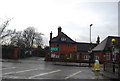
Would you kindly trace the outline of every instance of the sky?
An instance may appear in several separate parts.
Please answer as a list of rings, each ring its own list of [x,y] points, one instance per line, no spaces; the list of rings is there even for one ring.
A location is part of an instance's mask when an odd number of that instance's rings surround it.
[[[60,26],[62,27],[62,31],[69,36],[69,37],[78,42],[89,42],[89,40],[90,34],[89,36],[90,28],[90,24],[93,24],[92,29],[92,42],[96,42],[96,41],[98,34],[101,40],[101,41],[107,37],[108,36],[118,36],[118,1],[120,0],[100,0],[98,3],[98,0],[90,0],[92,1],[86,0],[0,0],[0,22],[4,21],[5,19],[10,18],[12,19],[9,24],[8,29],[16,29],[17,31],[21,31],[28,27],[32,26],[35,27],[37,32],[40,32],[44,34],[43,38],[44,40],[44,44],[47,45],[49,44],[49,34],[52,30],[53,34],[53,37],[57,36],[58,32],[57,28]]]
[[[120,23],[118,23],[118,31],[118,36],[120,36]],[[118,7],[118,14],[120,14],[120,2],[119,0]],[[120,21],[120,15],[118,15],[118,22]]]

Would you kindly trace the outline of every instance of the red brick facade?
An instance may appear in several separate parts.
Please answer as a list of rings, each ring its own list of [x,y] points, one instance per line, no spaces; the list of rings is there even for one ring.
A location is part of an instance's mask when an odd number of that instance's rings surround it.
[[[52,43],[51,46],[51,48],[58,48],[58,50],[56,51],[51,51],[51,55],[54,54],[59,56],[59,57],[67,59],[67,58],[71,58],[71,54],[76,54],[77,52],[77,51],[76,47],[77,49],[76,44],[69,44],[63,43],[58,46],[56,45],[58,44]]]
[[[49,40],[50,46],[49,50],[48,52],[50,53],[46,53],[46,61],[47,60],[48,60],[47,58],[52,59],[52,58],[63,59],[68,59],[81,60],[85,60],[89,61],[90,57],[91,58],[94,60],[100,60],[98,61],[103,62],[107,60],[112,60],[112,55],[111,48],[112,50],[112,45],[110,41],[112,37],[109,37],[102,41],[102,43],[99,43],[100,39],[98,35],[97,42],[98,43],[94,44],[80,42],[76,42],[74,41],[69,37],[61,31],[62,29],[60,26],[58,29],[58,35],[56,37],[52,38],[52,31],[50,34],[50,42]],[[92,55],[91,57],[89,50],[90,52],[90,48],[92,48]],[[116,57],[118,58],[120,54],[117,54]]]

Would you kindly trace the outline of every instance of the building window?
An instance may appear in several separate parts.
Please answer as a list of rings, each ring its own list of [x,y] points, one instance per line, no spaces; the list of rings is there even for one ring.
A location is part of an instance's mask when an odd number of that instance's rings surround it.
[[[95,60],[99,60],[99,56],[95,56]]]
[[[70,55],[71,59],[77,59],[77,54],[72,54]]]
[[[110,60],[111,56],[110,58],[110,53],[106,53],[106,60]]]
[[[61,46],[59,45],[61,44],[56,44],[57,47]]]
[[[115,53],[119,53],[119,48],[115,48]]]
[[[89,60],[89,56],[87,54],[85,57],[84,55],[84,60]]]
[[[61,41],[66,41],[66,38],[62,37],[64,38],[61,38]]]

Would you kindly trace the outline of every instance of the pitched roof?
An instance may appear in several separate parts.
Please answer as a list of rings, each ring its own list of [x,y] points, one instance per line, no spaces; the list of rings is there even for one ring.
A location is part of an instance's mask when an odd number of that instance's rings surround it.
[[[93,49],[91,50],[96,51],[105,51],[109,50],[110,47],[112,47],[112,41],[110,40],[115,39],[117,41],[114,43],[119,43],[120,41],[120,37],[113,36],[109,36],[106,38],[98,45]]]
[[[56,42],[63,43],[77,43],[65,34],[66,33],[60,32],[61,33],[57,36],[53,38],[51,39],[53,40],[49,40],[53,43],[53,42],[58,43]],[[62,39],[61,38],[63,38],[63,42]]]
[[[93,48],[98,44],[91,43],[93,44],[80,42],[78,43],[77,44],[77,51],[84,52],[88,52],[90,49],[90,45],[92,49]]]

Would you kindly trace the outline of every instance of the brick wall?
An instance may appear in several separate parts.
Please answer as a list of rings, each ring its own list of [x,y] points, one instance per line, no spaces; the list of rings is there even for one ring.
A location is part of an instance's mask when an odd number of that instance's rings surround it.
[[[51,51],[51,55],[52,54],[63,56],[60,58],[70,58],[70,54],[75,54],[76,52],[76,44],[71,44],[63,43],[59,45],[55,43],[52,43],[51,46],[51,48],[58,48],[58,51]]]

